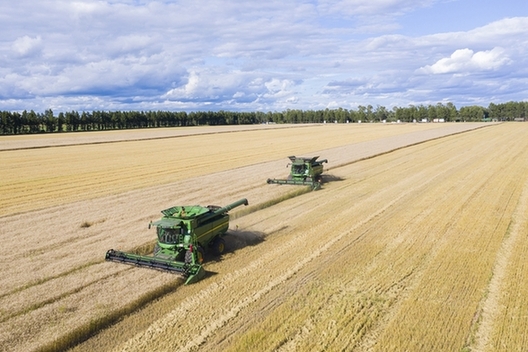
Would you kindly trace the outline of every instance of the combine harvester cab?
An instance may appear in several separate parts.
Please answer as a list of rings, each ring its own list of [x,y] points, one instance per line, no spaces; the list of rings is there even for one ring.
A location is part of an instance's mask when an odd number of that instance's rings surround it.
[[[287,167],[291,165],[290,174],[287,179],[268,179],[267,184],[280,184],[303,185],[311,186],[314,191],[321,188],[323,168],[323,163],[328,163],[327,159],[317,160],[319,156],[308,158],[302,157],[288,156],[292,163],[288,163]]]
[[[228,211],[241,205],[248,205],[248,200],[244,198],[224,207],[212,206],[203,207],[198,205],[188,206],[175,206],[162,211],[163,216],[160,220],[149,223],[149,229],[152,227],[156,228],[158,238],[154,250],[153,256],[147,256],[113,250],[107,251],[105,259],[109,261],[119,262],[178,274],[182,275],[186,280],[186,284],[197,282],[205,276],[205,271],[202,266],[204,258],[204,250],[207,248],[219,255],[224,252],[225,244],[223,237],[229,227],[229,218]]]

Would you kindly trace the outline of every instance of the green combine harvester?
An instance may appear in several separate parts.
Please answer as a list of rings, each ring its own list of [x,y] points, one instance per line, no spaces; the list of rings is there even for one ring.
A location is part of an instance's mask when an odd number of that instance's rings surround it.
[[[291,165],[290,174],[287,179],[267,179],[267,184],[280,184],[303,185],[310,185],[314,191],[321,188],[323,168],[323,163],[328,163],[327,159],[317,160],[319,156],[309,158],[289,156],[291,163],[287,163],[287,167]]]
[[[210,205],[205,207],[197,205],[189,206],[175,206],[162,211],[163,216],[160,220],[149,223],[149,228],[156,227],[158,240],[155,246],[153,256],[147,256],[123,252],[110,249],[106,254],[106,260],[159,270],[182,275],[186,280],[186,284],[197,282],[205,276],[205,271],[202,266],[204,258],[204,250],[208,248],[218,255],[224,253],[225,243],[223,237],[229,227],[229,218],[228,211],[241,205],[248,205],[248,200],[244,198],[224,207]]]

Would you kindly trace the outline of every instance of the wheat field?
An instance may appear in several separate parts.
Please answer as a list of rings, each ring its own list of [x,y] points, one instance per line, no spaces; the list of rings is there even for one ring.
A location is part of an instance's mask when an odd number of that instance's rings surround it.
[[[0,227],[2,232],[0,302],[0,347],[6,351],[89,351],[189,351],[202,350],[219,351],[523,351],[527,340],[528,306],[525,297],[528,269],[524,259],[528,249],[528,144],[526,123],[500,124],[399,124],[254,126],[216,129],[209,128],[177,129],[72,136],[0,139]],[[226,204],[245,196],[251,205],[233,210],[226,255],[206,261],[207,278],[187,287],[178,276],[104,261],[106,249],[150,252],[155,235],[147,229],[147,223],[160,217],[160,210],[176,204]],[[303,187],[266,185],[266,178],[287,176],[287,155],[320,156],[327,159],[323,189],[310,193]]]

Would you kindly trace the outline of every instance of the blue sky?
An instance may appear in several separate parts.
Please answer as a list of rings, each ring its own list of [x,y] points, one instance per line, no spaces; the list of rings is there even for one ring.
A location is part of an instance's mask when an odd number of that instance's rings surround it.
[[[113,0],[107,1],[0,0],[0,110],[71,111],[111,110],[232,111],[282,111],[288,109],[356,108],[360,105],[384,106],[388,108],[452,102],[457,107],[528,100],[528,0],[294,0],[242,1],[194,0],[172,1]]]

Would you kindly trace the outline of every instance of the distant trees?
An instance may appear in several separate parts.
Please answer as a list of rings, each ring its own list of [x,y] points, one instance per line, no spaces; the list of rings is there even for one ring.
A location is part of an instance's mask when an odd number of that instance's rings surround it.
[[[526,119],[528,116],[528,102],[508,102],[503,104],[496,104],[490,103],[490,104],[487,110],[488,117],[492,119],[497,119],[507,121],[511,121],[517,118],[521,118]]]
[[[485,119],[486,117],[485,109],[479,106],[469,106],[465,107],[462,107],[459,111],[459,116],[462,121],[477,121]]]
[[[403,107],[395,107],[389,110],[383,106],[360,105],[355,111],[341,108],[334,109],[312,110],[289,109],[282,112],[266,112],[201,111],[191,112],[149,111],[106,111],[60,112],[56,117],[51,109],[46,110],[42,113],[37,113],[32,110],[20,112],[0,111],[0,135],[86,131],[95,131],[125,129],[170,127],[208,125],[230,125],[272,123],[330,123],[399,121],[404,122],[442,120],[448,122],[453,121],[480,121],[494,119],[501,121],[512,121],[519,118],[526,119],[528,114],[528,102],[508,102],[501,104],[490,103],[487,108],[479,106],[468,106],[457,109],[452,103],[431,105],[426,106],[422,105]]]

